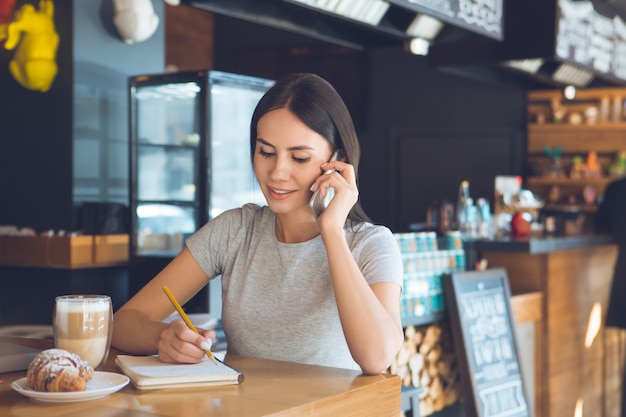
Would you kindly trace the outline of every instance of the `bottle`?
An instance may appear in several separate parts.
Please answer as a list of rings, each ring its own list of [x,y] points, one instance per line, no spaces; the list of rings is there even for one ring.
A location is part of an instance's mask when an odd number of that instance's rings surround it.
[[[453,204],[445,200],[443,200],[440,206],[440,213],[439,218],[440,222],[439,229],[440,234],[444,235],[448,231],[452,229],[454,222],[454,208]]]
[[[478,237],[485,238],[491,238],[491,212],[489,202],[484,198],[479,198],[477,202],[478,220]]]
[[[604,96],[601,100],[600,105],[600,122],[608,122],[610,118],[610,100],[608,96]]]
[[[439,205],[438,201],[435,200],[429,204],[427,208],[426,219],[426,225],[429,230],[438,230],[441,224],[440,212]]]
[[[478,207],[474,203],[473,199],[470,197],[466,199],[464,209],[465,213],[464,216],[465,217],[464,222],[461,226],[461,231],[464,236],[470,238],[476,238],[478,235]]]
[[[622,97],[618,96],[617,95],[614,99],[613,106],[612,119],[610,119],[614,122],[620,122],[622,121],[623,101]]]
[[[470,197],[469,190],[469,182],[465,180],[461,182],[459,189],[456,207],[455,217],[455,221],[454,223],[455,229],[461,231],[463,234],[463,228],[467,221],[466,210],[467,201]]]

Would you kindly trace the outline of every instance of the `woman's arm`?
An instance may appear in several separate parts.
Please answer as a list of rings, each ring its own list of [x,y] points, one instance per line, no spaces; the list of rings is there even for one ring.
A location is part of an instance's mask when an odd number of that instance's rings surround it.
[[[358,199],[358,192],[353,167],[349,164],[339,161],[334,161],[324,165],[322,169],[336,169],[338,173],[323,175],[317,180],[313,189],[332,186],[335,190],[335,195],[328,207],[318,218],[322,238],[326,248],[327,256],[340,318],[348,346],[354,359],[365,373],[372,374],[381,373],[387,369],[400,349],[404,339],[400,317],[400,305],[401,287],[394,283],[378,283],[370,286],[365,279],[350,250],[343,227],[349,212]]]
[[[182,320],[176,320],[169,324],[161,322],[173,312],[174,308],[162,289],[166,284],[182,305],[192,298],[207,282],[207,277],[186,247],[158,274],[124,305],[115,313],[114,320],[112,344],[116,347],[128,352],[143,354],[159,354],[159,358],[166,362],[197,362],[203,358],[205,353],[200,345],[208,339],[214,339],[214,332],[198,329],[202,336],[196,334],[188,328]]]
[[[387,369],[400,349],[404,339],[400,317],[400,303],[401,287],[394,283],[379,283],[369,286],[352,255],[345,238],[345,234],[342,229],[340,233],[326,234],[324,238],[340,318],[347,343],[354,359],[365,373],[370,374],[381,373]]]

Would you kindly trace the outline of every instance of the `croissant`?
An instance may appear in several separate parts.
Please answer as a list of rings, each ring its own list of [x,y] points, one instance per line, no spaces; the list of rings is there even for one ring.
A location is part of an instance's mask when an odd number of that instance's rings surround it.
[[[77,355],[61,349],[49,349],[43,351],[37,355],[29,365],[27,372],[27,378],[29,386],[36,391],[59,392],[84,391],[89,380],[93,377],[94,369],[88,362],[84,361]]]

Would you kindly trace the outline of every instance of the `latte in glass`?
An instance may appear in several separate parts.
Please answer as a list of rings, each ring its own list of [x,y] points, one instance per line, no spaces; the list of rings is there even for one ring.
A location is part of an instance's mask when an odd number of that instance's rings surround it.
[[[55,347],[69,351],[76,354],[96,368],[106,361],[111,343],[112,323],[112,309],[110,297],[102,295],[67,295],[56,297],[53,319],[53,324]]]

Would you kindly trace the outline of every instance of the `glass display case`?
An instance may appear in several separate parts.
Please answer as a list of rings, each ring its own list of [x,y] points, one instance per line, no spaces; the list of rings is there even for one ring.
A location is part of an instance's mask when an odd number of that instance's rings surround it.
[[[253,173],[249,146],[249,126],[253,110],[261,97],[273,84],[272,80],[217,71],[196,71],[190,72],[136,76],[129,79],[130,99],[130,165],[131,257],[173,257],[183,248],[185,238],[209,220],[225,210],[250,202],[265,204],[264,199]]]

